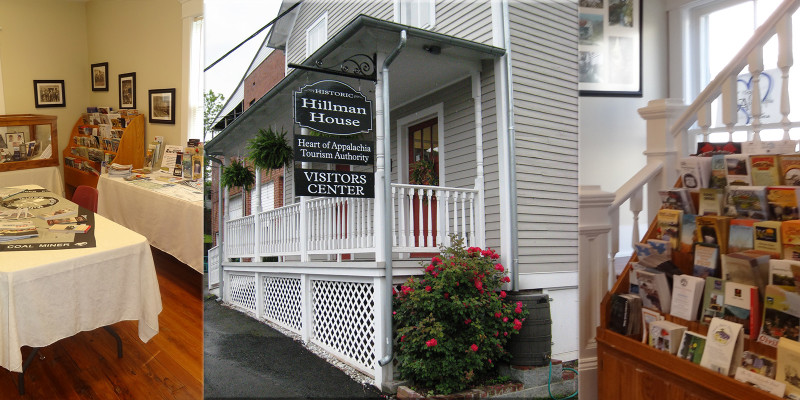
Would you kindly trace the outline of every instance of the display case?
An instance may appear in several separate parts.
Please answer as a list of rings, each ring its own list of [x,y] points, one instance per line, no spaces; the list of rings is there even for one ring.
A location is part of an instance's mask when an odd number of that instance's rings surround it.
[[[59,166],[57,135],[57,117],[48,115],[24,114],[16,114],[12,115],[0,115],[0,172],[54,166]]]

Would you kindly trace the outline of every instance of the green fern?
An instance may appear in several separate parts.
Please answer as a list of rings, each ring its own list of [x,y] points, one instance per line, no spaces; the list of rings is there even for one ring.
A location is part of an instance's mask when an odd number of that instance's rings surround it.
[[[231,164],[223,169],[221,180],[222,185],[229,188],[236,187],[243,187],[245,191],[249,191],[255,182],[255,174],[249,167],[245,166],[243,162],[239,160],[234,160]]]
[[[248,157],[256,167],[266,170],[277,169],[289,164],[293,158],[293,149],[285,139],[286,133],[285,131],[279,134],[269,128],[265,130],[261,128],[253,139],[249,140],[248,145],[249,152]]]

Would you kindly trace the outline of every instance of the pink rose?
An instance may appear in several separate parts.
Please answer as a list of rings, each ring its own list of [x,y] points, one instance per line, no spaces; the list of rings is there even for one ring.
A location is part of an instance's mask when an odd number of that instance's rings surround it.
[[[523,310],[519,307],[518,307],[514,309],[515,313],[519,314],[522,313]]]
[[[427,341],[426,342],[426,346],[429,347],[433,347],[437,345],[438,343],[436,339],[434,338]]]
[[[500,264],[499,263],[495,265],[494,269],[498,271],[502,272],[504,271],[504,267]]]
[[[430,292],[431,290],[431,286],[426,286],[425,289],[426,292]]]
[[[434,268],[434,264],[430,264],[424,269],[428,272],[432,272],[433,271],[435,267]]]
[[[497,312],[493,315],[497,318],[501,318],[502,316],[503,315],[499,312]]]
[[[508,317],[503,317],[503,322],[508,322]]]
[[[447,299],[449,299],[449,293],[445,292],[444,294],[444,298]]]
[[[492,259],[498,259],[500,258],[499,254],[495,253],[494,253],[489,257]]]
[[[505,277],[503,277],[502,281],[508,283],[510,282],[510,278],[507,276]]]
[[[472,321],[471,319],[467,319],[464,321],[465,325],[469,325]]]
[[[475,278],[474,283],[474,285],[479,291],[483,289],[483,284],[480,278]]]
[[[513,324],[514,324],[513,328],[516,330],[520,330],[522,327],[522,323],[520,320],[516,319],[515,318]]]
[[[476,344],[472,344],[470,347],[470,348],[473,352],[477,352],[479,348],[478,347]]]
[[[438,256],[434,256],[431,261],[433,265],[434,264],[438,264],[442,263],[442,261]]]

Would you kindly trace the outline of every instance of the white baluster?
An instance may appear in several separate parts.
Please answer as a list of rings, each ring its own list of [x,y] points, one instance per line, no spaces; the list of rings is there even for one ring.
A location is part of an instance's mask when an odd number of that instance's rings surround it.
[[[469,203],[470,209],[470,231],[469,246],[476,246],[476,225],[475,227],[476,222],[474,206],[475,197],[475,193],[473,191],[470,195]]]
[[[707,102],[698,110],[697,117],[697,124],[701,129],[703,137],[703,141],[708,142],[709,140],[709,135],[708,130],[711,124],[711,106],[709,102]]]
[[[396,208],[396,201],[397,189],[394,185],[391,188],[391,206],[390,210],[391,216],[392,246],[398,246],[397,223],[396,218],[397,213]]]
[[[433,245],[433,205],[432,190],[428,189],[424,192],[427,200],[427,220],[426,239],[426,245],[430,247]]]
[[[450,205],[449,203],[452,192],[448,190],[444,192],[444,198],[440,200],[444,203],[443,213],[444,211],[444,219],[443,217],[444,225],[444,238],[445,246],[449,246],[452,244],[450,239],[451,231],[450,222],[451,224],[450,211]]]
[[[400,186],[399,189],[398,198],[399,208],[398,212],[399,228],[399,245],[403,247],[407,246],[406,219],[405,205],[406,205],[405,191],[405,187]]]
[[[751,108],[753,135],[753,140],[757,143],[761,141],[760,135],[761,127],[760,119],[761,117],[761,97],[759,83],[760,85],[760,76],[764,69],[763,62],[763,47],[757,47],[748,57],[749,71],[752,75],[751,98]]]
[[[374,241],[373,222],[373,218],[367,218],[366,215],[373,215],[373,211],[374,205],[371,199],[367,199],[365,203],[367,208],[368,214],[365,214],[365,218],[367,223],[365,232],[366,240],[366,247],[373,248],[375,245]]]
[[[408,228],[408,247],[415,247],[415,239],[413,234],[415,222],[414,219],[414,196],[415,188],[409,188],[408,193],[409,214],[408,221],[409,221]]]
[[[733,75],[726,78],[722,86],[721,92],[722,108],[722,122],[727,128],[729,136],[727,141],[732,141],[733,130],[738,118],[737,113],[737,104],[738,100],[737,89],[737,76]]]
[[[783,116],[781,122],[783,126],[784,132],[783,140],[790,140],[789,132],[791,123],[788,117],[790,111],[789,88],[789,70],[793,64],[792,39],[792,28],[791,15],[785,15],[779,22],[776,28],[778,39],[778,62],[777,64],[781,71],[782,79],[782,85],[780,111]]]
[[[467,237],[466,220],[466,208],[467,193],[462,191],[461,196],[461,232],[462,238],[466,241]]]
[[[442,195],[444,191],[438,188],[435,192],[437,203],[435,208],[437,212],[437,218],[435,219],[436,223],[437,231],[436,238],[436,246],[443,245],[443,231],[444,227],[438,222],[444,220],[441,210],[443,209],[441,201],[443,197]]]

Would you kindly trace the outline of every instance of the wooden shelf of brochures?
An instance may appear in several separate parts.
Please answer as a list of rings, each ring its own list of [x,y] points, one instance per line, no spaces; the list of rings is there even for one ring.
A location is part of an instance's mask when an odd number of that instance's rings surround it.
[[[781,399],[768,393],[668,353],[653,348],[641,342],[641,335],[628,337],[606,329],[610,312],[611,294],[628,293],[629,275],[632,269],[629,262],[610,292],[606,294],[601,304],[601,322],[597,329],[598,391],[598,399],[687,399],[695,400],[718,399],[739,399],[743,400],[766,399]],[[776,359],[776,349],[745,338],[745,349]],[[706,335],[709,327],[696,321],[688,321],[666,314],[667,320],[686,326],[691,331]],[[692,254],[674,253],[673,262],[686,273],[692,273]],[[653,223],[645,238],[654,238],[655,223]]]
[[[132,164],[134,169],[143,167],[144,159],[144,115],[140,114],[132,118],[124,129],[124,132],[119,144],[118,152],[108,151],[104,152],[114,154],[111,162],[125,165]],[[65,192],[69,198],[77,186],[85,185],[97,188],[99,176],[89,172],[67,166],[65,162],[64,170]],[[63,151],[63,157],[71,157],[85,161],[90,161],[96,170],[100,171],[100,162],[95,162],[72,154],[71,149],[76,146],[73,140],[74,136],[86,136],[80,134],[79,127],[85,125],[82,117],[79,117],[72,130],[67,146]]]

